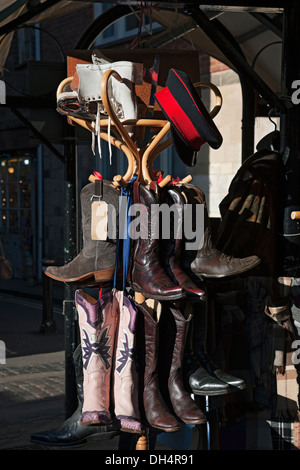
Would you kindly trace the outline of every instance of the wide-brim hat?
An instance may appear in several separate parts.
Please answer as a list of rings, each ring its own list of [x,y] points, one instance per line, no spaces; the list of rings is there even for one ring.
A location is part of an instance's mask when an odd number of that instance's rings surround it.
[[[208,143],[213,149],[217,149],[221,146],[223,139],[219,131],[196,90],[194,86],[185,72],[172,68],[169,71],[166,83],[166,87],[156,93],[155,97],[159,104],[164,114],[171,124],[171,130],[174,147],[182,161],[187,165],[193,167],[196,163],[197,153],[203,144]]]

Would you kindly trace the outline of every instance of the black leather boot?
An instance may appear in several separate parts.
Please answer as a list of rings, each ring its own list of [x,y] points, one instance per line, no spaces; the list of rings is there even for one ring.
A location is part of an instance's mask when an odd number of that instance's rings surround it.
[[[183,383],[186,390],[190,393],[197,395],[213,396],[226,394],[230,392],[230,388],[227,383],[223,382],[213,375],[210,374],[202,365],[200,361],[195,354],[193,347],[192,338],[193,338],[194,318],[192,318],[187,332],[186,341],[183,359]],[[197,307],[200,308],[199,302]]]
[[[194,311],[194,318],[193,341],[193,348],[195,355],[198,359],[203,367],[210,375],[227,384],[232,387],[231,392],[235,388],[240,389],[244,389],[246,385],[243,379],[234,376],[221,369],[218,365],[217,366],[209,355],[206,350],[206,343],[207,321],[207,314],[204,307],[202,310]]]
[[[84,426],[80,424],[80,420],[82,412],[83,396],[83,378],[82,355],[81,344],[76,349],[73,356],[75,369],[78,403],[78,407],[71,417],[64,421],[60,427],[56,429],[47,432],[35,433],[31,435],[30,441],[35,444],[46,446],[67,447],[78,447],[84,444],[92,437],[96,440],[101,440],[110,439],[119,434],[119,428],[113,425],[106,425]]]

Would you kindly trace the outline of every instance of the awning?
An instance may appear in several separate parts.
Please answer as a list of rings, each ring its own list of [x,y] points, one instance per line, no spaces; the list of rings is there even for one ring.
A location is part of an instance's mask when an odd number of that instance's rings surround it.
[[[282,14],[284,5],[280,2],[268,0],[264,2],[224,1],[219,6],[216,1],[204,6],[199,2],[180,2],[175,0],[160,2],[145,2],[126,0],[128,1],[112,1],[108,3],[131,5],[149,4],[155,6],[152,10],[153,19],[166,28],[166,35],[174,36],[174,32],[189,42],[191,47],[209,54],[232,68],[237,69],[225,53],[220,50],[204,30],[197,25],[192,16],[187,16],[179,12],[181,7],[185,4],[196,6],[209,19],[225,30],[235,42],[244,56],[249,67],[253,69],[273,92],[280,93],[281,82]],[[0,69],[5,67],[5,63],[10,47],[14,27],[20,22],[24,24],[33,24],[41,22],[45,19],[61,16],[76,10],[85,8],[94,3],[104,3],[97,0],[80,1],[74,0],[1,0],[2,8],[0,12]]]

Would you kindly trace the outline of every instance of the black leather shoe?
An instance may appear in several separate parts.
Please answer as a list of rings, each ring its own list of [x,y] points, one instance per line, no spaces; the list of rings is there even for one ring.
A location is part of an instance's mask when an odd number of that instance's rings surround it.
[[[115,425],[84,426],[80,424],[81,411],[81,407],[80,405],[70,418],[69,418],[57,429],[42,433],[36,433],[31,435],[30,441],[35,444],[47,446],[68,447],[78,447],[86,443],[91,438],[101,440],[110,439],[119,434],[120,430]]]
[[[221,395],[225,394],[230,393],[230,387],[224,382],[212,376],[202,367],[199,367],[189,378],[189,384],[192,390],[195,395],[201,395],[212,396]]]
[[[245,389],[246,385],[243,379],[234,376],[224,371],[217,366],[205,351],[201,351],[197,350],[196,354],[202,365],[207,371],[210,374],[214,377],[226,383],[232,387],[235,387],[239,389]]]
[[[82,411],[83,399],[83,376],[82,353],[81,344],[75,350],[73,354],[73,360],[76,379],[76,384],[78,403],[78,409],[56,429],[47,432],[35,433],[30,436],[30,441],[35,444],[47,446],[66,447],[78,447],[86,443],[91,438],[99,440],[110,439],[112,438],[120,432],[119,428],[114,425],[106,425],[84,426],[80,424],[80,420]]]

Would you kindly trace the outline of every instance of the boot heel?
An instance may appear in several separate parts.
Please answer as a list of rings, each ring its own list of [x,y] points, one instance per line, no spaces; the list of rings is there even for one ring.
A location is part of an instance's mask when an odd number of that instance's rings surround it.
[[[94,280],[97,282],[109,281],[113,280],[114,274],[114,268],[109,268],[109,269],[97,271],[94,272]]]

